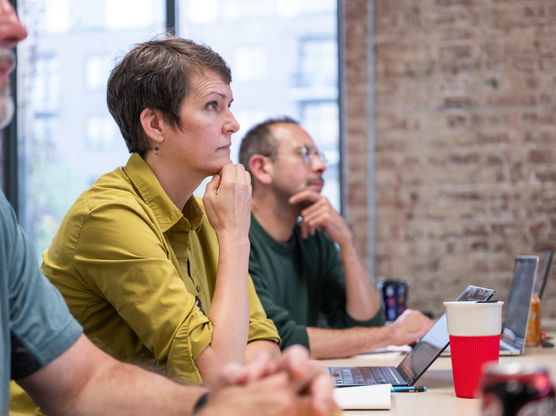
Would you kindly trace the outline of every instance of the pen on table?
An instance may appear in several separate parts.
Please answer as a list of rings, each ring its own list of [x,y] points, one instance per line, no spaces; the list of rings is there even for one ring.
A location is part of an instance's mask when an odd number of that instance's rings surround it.
[[[410,393],[417,392],[424,392],[428,391],[426,386],[399,386],[397,387],[392,387],[391,392],[412,392]]]

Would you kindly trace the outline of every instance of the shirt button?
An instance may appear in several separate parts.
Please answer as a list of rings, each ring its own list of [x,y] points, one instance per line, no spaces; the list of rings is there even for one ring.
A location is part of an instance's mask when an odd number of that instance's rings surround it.
[[[200,286],[198,285],[197,284],[196,289],[197,293],[200,293]]]

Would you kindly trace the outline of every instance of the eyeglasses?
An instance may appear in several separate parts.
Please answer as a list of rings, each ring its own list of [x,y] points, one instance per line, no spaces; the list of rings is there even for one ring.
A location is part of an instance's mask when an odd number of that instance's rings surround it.
[[[315,148],[311,148],[307,145],[303,145],[298,148],[299,155],[300,154],[306,164],[311,164],[314,160],[316,156],[323,164],[327,164],[327,160],[325,154],[321,151]]]
[[[305,163],[310,165],[315,159],[315,157],[319,159],[322,163],[327,164],[328,162],[324,153],[315,148],[312,148],[306,145],[301,145],[296,147],[294,151],[302,158]],[[272,153],[264,154],[264,156],[269,157],[273,155],[276,156],[280,154],[285,154],[280,152],[278,153]]]

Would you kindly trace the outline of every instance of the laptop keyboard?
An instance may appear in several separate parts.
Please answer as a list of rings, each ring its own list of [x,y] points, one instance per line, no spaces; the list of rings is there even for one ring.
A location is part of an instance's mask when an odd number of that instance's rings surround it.
[[[329,367],[330,374],[334,379],[336,385],[362,385],[385,384],[391,384],[395,385],[400,384],[400,380],[392,370],[391,368],[387,367]]]

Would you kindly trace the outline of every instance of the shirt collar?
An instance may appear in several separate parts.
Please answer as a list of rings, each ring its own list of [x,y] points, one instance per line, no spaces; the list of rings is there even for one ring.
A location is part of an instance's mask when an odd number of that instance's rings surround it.
[[[296,244],[294,236],[299,225],[297,223],[288,242],[283,243],[273,238],[256,219],[252,213],[251,218],[251,228],[257,233],[265,240],[266,244],[273,248],[273,249],[283,253],[290,253],[296,248]]]
[[[139,194],[153,212],[164,232],[167,231],[179,222],[184,222],[184,226],[188,231],[197,229],[200,225],[203,214],[203,210],[200,202],[197,197],[192,196],[187,202],[182,213],[176,206],[163,189],[158,179],[150,167],[142,157],[137,153],[133,153],[125,166],[124,171]]]

